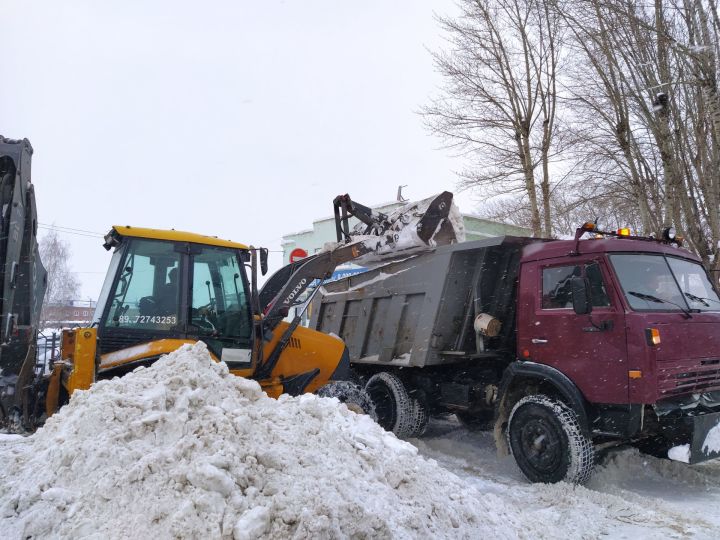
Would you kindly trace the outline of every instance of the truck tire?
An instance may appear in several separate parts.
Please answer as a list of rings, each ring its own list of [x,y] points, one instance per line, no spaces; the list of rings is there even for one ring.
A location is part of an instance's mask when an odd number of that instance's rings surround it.
[[[342,403],[346,405],[348,409],[358,414],[366,414],[376,420],[374,405],[369,395],[361,386],[350,381],[331,381],[317,390],[316,395],[321,397],[336,398]]]
[[[411,397],[402,381],[396,376],[388,372],[381,372],[372,376],[367,382],[366,389],[374,405],[378,423],[385,429],[393,432],[396,436],[404,438],[421,436],[427,427],[428,417],[427,408],[417,399]]]
[[[493,411],[482,411],[482,412],[475,414],[464,412],[455,412],[455,415],[461,425],[469,431],[478,432],[491,430],[494,425],[494,415]]]
[[[526,396],[516,403],[510,415],[507,430],[508,445],[517,464],[524,474],[531,482],[554,483],[561,481],[582,484],[588,481],[594,469],[594,448],[591,440],[583,434],[576,413],[565,403],[542,394]]]

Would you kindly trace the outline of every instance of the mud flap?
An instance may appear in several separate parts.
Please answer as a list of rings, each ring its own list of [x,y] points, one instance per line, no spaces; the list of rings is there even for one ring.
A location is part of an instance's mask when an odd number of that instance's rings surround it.
[[[716,413],[706,414],[700,416],[688,417],[687,420],[691,425],[692,431],[691,436],[689,464],[694,464],[720,457],[720,412]]]

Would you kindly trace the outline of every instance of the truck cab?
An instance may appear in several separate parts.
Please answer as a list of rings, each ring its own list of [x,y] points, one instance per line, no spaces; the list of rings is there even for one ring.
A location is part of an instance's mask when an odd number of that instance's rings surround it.
[[[668,243],[603,235],[598,239],[531,244],[525,248],[521,262],[518,302],[527,309],[517,310],[517,349],[521,361],[548,366],[565,375],[581,393],[591,431],[598,437],[641,438],[646,435],[663,438],[668,449],[674,445],[689,445],[685,454],[689,462],[701,461],[719,454],[702,447],[708,431],[698,424],[716,425],[720,409],[720,299],[699,258],[686,250]],[[587,298],[579,306],[574,294]]]
[[[654,403],[685,394],[697,393],[720,388],[720,302],[719,298],[698,258],[686,250],[655,243],[641,243],[612,238],[582,241],[580,253],[571,255],[573,241],[548,244],[535,244],[527,248],[522,260],[520,301],[530,309],[518,310],[518,348],[523,358],[556,367],[572,378],[588,400],[594,403]],[[575,276],[586,282],[591,309],[586,313],[576,313],[573,307],[572,280]]]

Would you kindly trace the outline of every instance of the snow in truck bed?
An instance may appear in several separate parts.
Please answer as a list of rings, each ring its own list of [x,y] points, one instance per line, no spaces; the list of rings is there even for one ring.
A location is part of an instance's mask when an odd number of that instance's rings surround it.
[[[99,382],[89,391],[79,393],[34,436],[0,435],[0,528],[3,538],[386,538],[597,538],[720,537],[719,470],[716,465],[695,468],[646,458],[630,450],[607,459],[587,488],[561,484],[550,486],[526,484],[510,458],[497,459],[489,434],[470,434],[451,421],[434,421],[427,438],[404,442],[334,400],[312,396],[267,398],[255,382],[231,376],[223,364],[212,363],[203,344],[184,348],[121,379]]]

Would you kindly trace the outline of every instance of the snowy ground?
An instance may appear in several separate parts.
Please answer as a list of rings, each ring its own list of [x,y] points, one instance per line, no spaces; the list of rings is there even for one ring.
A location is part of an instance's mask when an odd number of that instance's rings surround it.
[[[425,436],[411,441],[425,457],[435,459],[439,464],[482,492],[495,494],[535,516],[539,522],[556,522],[560,529],[572,529],[572,538],[621,538],[636,539],[681,538],[720,539],[720,463],[713,462],[692,466],[646,456],[631,448],[614,450],[602,458],[594,476],[587,487],[575,487],[565,484],[552,486],[528,484],[511,458],[497,458],[491,433],[470,433],[451,418],[447,420],[436,420],[431,423]]]

